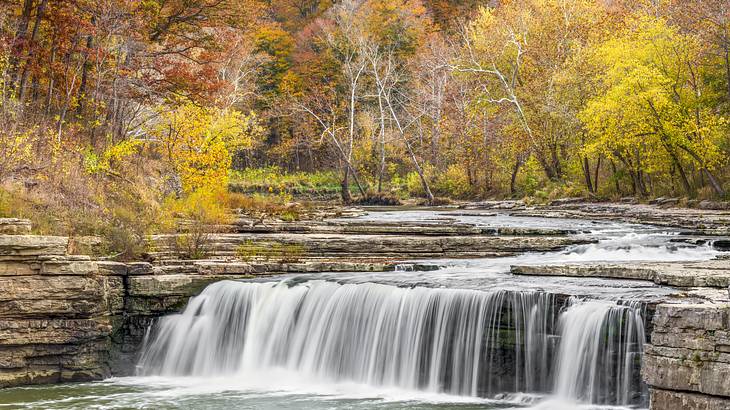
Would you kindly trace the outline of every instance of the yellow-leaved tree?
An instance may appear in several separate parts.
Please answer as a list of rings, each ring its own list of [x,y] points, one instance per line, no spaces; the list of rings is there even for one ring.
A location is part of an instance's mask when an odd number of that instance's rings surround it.
[[[158,112],[160,120],[148,130],[149,134],[160,142],[160,149],[178,175],[184,192],[188,193],[203,190],[212,192],[225,189],[232,160],[232,156],[236,151],[252,147],[263,132],[254,113],[246,115],[233,109],[225,110],[202,107],[186,101],[176,108],[160,107]]]
[[[669,176],[670,180],[679,180],[687,194],[693,195],[694,187],[688,171],[694,168],[699,169],[716,193],[724,196],[724,190],[712,172],[723,159],[719,144],[726,129],[726,120],[703,98],[703,51],[698,39],[671,26],[664,19],[644,16],[636,19],[624,33],[599,45],[592,56],[593,62],[603,74],[599,78],[601,90],[588,102],[579,116],[592,138],[586,147],[587,151],[600,153],[623,164],[630,175],[635,192],[641,195],[648,195],[647,181]]]

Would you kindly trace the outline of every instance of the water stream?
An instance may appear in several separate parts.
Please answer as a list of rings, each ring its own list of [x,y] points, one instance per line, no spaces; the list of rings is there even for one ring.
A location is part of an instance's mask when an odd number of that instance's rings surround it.
[[[582,237],[597,239],[598,243],[573,246],[561,252],[528,253],[506,258],[424,261],[441,266],[435,271],[414,271],[407,264],[396,272],[298,275],[241,282],[223,281],[211,285],[190,301],[183,312],[160,319],[148,334],[135,377],[111,379],[103,382],[0,391],[0,408],[81,408],[294,408],[298,409],[501,408],[586,409],[647,407],[647,392],[639,375],[645,332],[645,310],[649,304],[676,292],[647,282],[583,278],[519,277],[508,274],[510,264],[608,261],[709,260],[717,254],[710,246],[676,242],[678,232],[648,226],[601,222],[415,211],[376,213],[364,217],[385,221],[404,221],[466,223],[484,226],[519,226],[576,229]]]

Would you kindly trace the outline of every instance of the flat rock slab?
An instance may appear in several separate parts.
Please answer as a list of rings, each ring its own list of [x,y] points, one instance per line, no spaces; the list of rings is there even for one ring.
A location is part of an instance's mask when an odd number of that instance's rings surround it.
[[[54,236],[20,235],[0,235],[0,256],[22,257],[48,255],[65,255],[68,247],[68,237]]]
[[[570,245],[592,243],[596,241],[562,236],[425,236],[363,235],[307,234],[216,234],[210,236],[209,255],[217,257],[235,257],[241,250],[245,251],[253,247],[265,250],[276,244],[293,245],[297,247],[298,257],[386,257],[404,259],[411,259],[433,257],[473,257],[506,256],[525,251],[553,251],[562,249]],[[173,249],[169,249],[170,236],[161,235],[153,237],[157,249],[162,251],[156,256],[171,257]]]
[[[718,397],[695,393],[665,390],[655,388],[651,389],[650,408],[654,410],[723,410],[730,409],[730,398]]]
[[[240,233],[312,233],[329,234],[400,235],[423,236],[469,236],[492,235],[515,236],[529,235],[542,236],[559,236],[578,233],[578,231],[566,229],[534,228],[526,227],[489,227],[477,226],[466,223],[455,223],[455,220],[445,216],[443,220],[438,221],[418,222],[407,221],[393,222],[361,221],[355,220],[288,222],[269,221],[263,222],[243,219],[236,221],[228,230]]]
[[[730,210],[718,210],[678,208],[655,205],[615,203],[596,203],[576,202],[574,203],[566,203],[550,206],[516,209],[511,214],[516,215],[555,218],[579,218],[593,220],[613,220],[634,223],[651,224],[660,226],[686,228],[696,233],[711,235],[730,235]]]
[[[27,219],[11,218],[0,218],[0,234],[7,235],[23,235],[30,234],[32,226],[31,221]]]
[[[517,275],[542,276],[595,277],[606,278],[645,280],[664,285],[679,287],[708,287],[725,288],[730,286],[730,263],[723,259],[698,262],[607,263],[530,265],[513,265],[510,272]]]
[[[122,278],[98,275],[94,276],[37,276],[20,276],[4,277],[0,279],[0,318],[81,318],[121,312],[123,306],[124,288]]]

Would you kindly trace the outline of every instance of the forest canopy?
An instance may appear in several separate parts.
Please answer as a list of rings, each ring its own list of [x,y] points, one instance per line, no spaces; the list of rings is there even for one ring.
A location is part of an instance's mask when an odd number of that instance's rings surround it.
[[[303,178],[328,179],[345,203],[375,195],[464,199],[524,197],[543,199],[571,196],[602,198],[680,196],[692,199],[727,199],[730,180],[730,7],[726,0],[506,0],[500,1],[396,0],[2,0],[0,19],[0,209],[18,209],[17,198],[41,210],[58,205],[74,213],[105,215],[123,225],[127,214],[139,215],[204,191],[217,201],[229,188],[266,169],[271,179],[296,174]]]

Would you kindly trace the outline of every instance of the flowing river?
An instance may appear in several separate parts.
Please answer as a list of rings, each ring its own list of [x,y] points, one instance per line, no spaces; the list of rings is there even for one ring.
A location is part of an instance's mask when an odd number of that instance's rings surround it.
[[[669,297],[677,291],[640,281],[517,276],[509,274],[509,265],[538,263],[708,260],[718,253],[709,246],[676,241],[679,231],[622,223],[425,211],[372,212],[360,219],[391,222],[462,223],[494,227],[536,227],[577,230],[579,236],[598,240],[593,244],[572,246],[560,252],[528,253],[502,258],[416,261],[439,266],[433,270],[417,270],[407,262],[394,272],[291,275],[246,281],[222,281],[209,286],[180,313],[160,319],[149,332],[137,366],[139,375],[96,382],[0,390],[0,408],[87,409],[178,408],[201,409],[495,409],[512,408],[567,409],[646,408],[647,392],[639,373],[643,343],[646,339],[645,314],[650,302]]]

